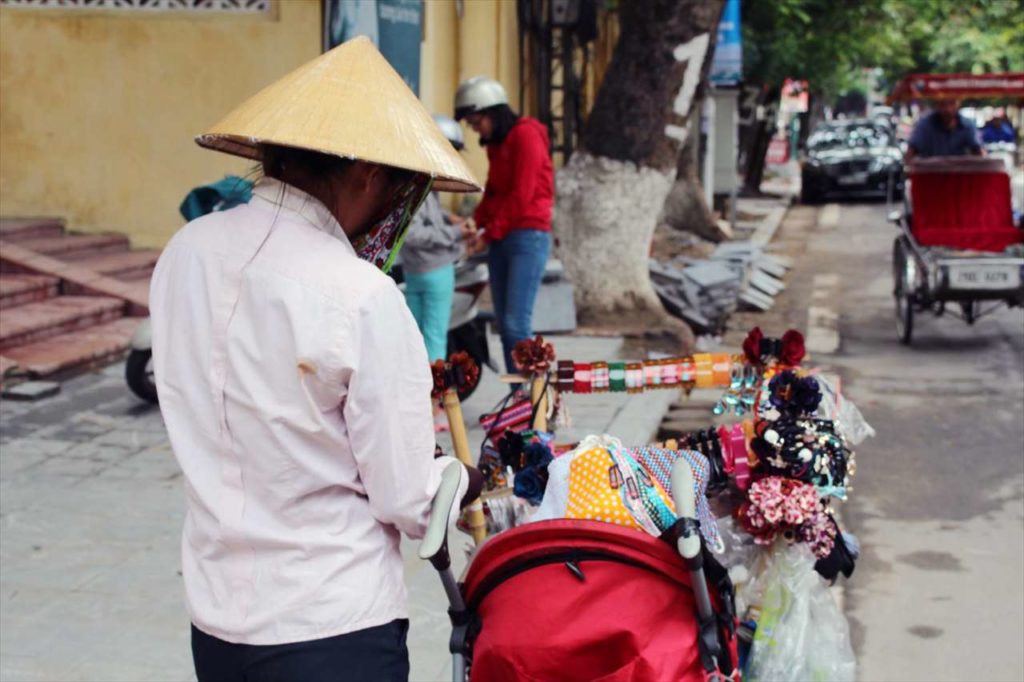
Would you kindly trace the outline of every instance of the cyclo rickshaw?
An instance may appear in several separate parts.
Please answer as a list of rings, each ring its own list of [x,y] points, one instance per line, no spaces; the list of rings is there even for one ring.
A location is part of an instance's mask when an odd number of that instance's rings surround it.
[[[946,303],[958,303],[961,318],[969,324],[1003,306],[1024,306],[1024,234],[1019,213],[1014,214],[1015,198],[1019,212],[1021,199],[1004,162],[998,158],[959,156],[916,159],[905,168],[904,211],[890,211],[889,218],[901,229],[893,248],[894,291],[897,335],[903,344],[911,343],[915,313],[930,311],[938,317],[946,312]],[[1024,73],[976,75],[910,75],[898,83],[889,100],[960,98],[973,99],[991,97],[1024,99]]]

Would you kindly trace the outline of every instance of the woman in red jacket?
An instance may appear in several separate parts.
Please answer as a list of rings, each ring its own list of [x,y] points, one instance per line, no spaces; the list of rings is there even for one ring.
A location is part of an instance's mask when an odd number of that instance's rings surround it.
[[[547,129],[536,119],[517,115],[510,107],[505,89],[496,81],[482,76],[463,81],[456,93],[455,110],[456,120],[465,118],[487,149],[489,164],[488,176],[483,198],[473,215],[478,226],[477,248],[489,247],[488,260],[494,311],[499,324],[506,366],[509,371],[515,371],[510,352],[518,341],[532,337],[531,319],[535,300],[551,248],[551,220],[554,189]]]

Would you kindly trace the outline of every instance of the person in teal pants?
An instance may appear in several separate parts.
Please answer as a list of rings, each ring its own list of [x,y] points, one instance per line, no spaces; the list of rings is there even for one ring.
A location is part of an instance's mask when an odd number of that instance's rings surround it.
[[[462,227],[446,217],[436,193],[431,193],[415,215],[401,254],[407,304],[423,336],[431,362],[447,358],[447,336],[454,293],[454,262],[462,255]]]
[[[463,238],[473,234],[472,224],[443,210],[437,192],[432,192],[425,200],[413,218],[401,252],[401,261],[404,275],[406,301],[424,338],[430,362],[447,358],[447,336],[454,294],[454,263],[463,255]],[[456,120],[435,113],[433,119],[456,150],[462,150],[464,146],[462,130]]]

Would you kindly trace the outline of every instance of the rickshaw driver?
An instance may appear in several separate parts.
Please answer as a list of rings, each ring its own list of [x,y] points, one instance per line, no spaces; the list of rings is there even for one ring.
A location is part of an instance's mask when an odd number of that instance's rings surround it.
[[[912,132],[904,159],[905,163],[909,164],[916,158],[939,156],[984,155],[976,128],[970,120],[959,114],[960,99],[941,99],[934,103],[933,110],[919,121]]]

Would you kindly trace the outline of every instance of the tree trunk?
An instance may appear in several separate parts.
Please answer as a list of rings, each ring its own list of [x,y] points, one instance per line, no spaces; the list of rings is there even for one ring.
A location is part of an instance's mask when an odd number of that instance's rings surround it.
[[[777,112],[780,99],[780,91],[777,87],[768,93],[763,103],[764,110],[763,119],[755,121],[744,181],[744,193],[750,195],[760,195],[760,187],[763,177],[766,159],[771,140],[775,133],[777,121]]]
[[[583,326],[680,329],[680,323],[666,313],[651,285],[648,270],[650,244],[658,218],[675,177],[680,148],[685,140],[696,88],[706,72],[724,0],[645,0],[620,4],[620,37],[584,132],[582,147],[557,174],[555,224],[560,256],[574,284],[579,321]],[[692,344],[692,334],[686,329],[681,340]]]
[[[711,209],[707,203],[699,172],[700,163],[699,142],[701,134],[699,125],[690,125],[689,133],[679,155],[676,178],[663,208],[660,221],[676,229],[693,233],[702,238],[716,243],[722,240],[723,236]],[[704,99],[702,95],[694,105],[694,112],[700,112]]]

